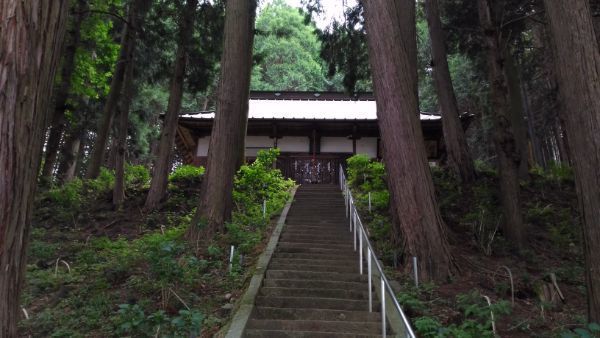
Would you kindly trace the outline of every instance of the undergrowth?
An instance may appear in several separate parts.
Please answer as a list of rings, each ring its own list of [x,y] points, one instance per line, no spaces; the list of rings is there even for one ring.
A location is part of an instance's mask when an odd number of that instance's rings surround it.
[[[201,181],[204,169],[187,166],[176,168],[170,176],[169,199],[160,210],[145,214],[140,213],[149,181],[148,171],[142,167],[127,166],[126,177],[128,198],[123,211],[111,210],[110,191],[114,183],[114,174],[104,168],[97,180],[75,180],[61,187],[54,187],[42,193],[31,234],[26,283],[21,305],[30,318],[21,320],[21,331],[26,335],[50,337],[122,337],[175,337],[212,335],[227,321],[233,305],[249,275],[251,265],[267,232],[270,218],[279,212],[288,199],[292,182],[284,179],[272,165],[278,154],[277,149],[260,153],[256,162],[242,167],[236,176],[234,191],[235,211],[225,233],[216,235],[204,253],[198,255],[183,237],[198,203],[197,186]],[[114,220],[103,227],[82,224],[106,218]],[[235,256],[230,270],[229,265],[229,247],[235,246]],[[263,201],[266,201],[266,214],[262,213]]]

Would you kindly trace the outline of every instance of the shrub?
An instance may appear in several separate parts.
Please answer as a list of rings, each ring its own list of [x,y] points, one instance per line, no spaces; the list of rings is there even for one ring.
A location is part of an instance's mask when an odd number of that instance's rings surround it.
[[[98,193],[102,193],[112,189],[115,179],[114,172],[106,168],[102,167],[98,176],[96,179],[88,180],[86,181],[86,185],[90,190],[91,192]]]
[[[125,183],[127,187],[137,187],[139,188],[148,185],[150,178],[150,172],[145,166],[141,165],[129,165],[128,163],[125,167]]]
[[[47,196],[51,202],[58,206],[65,208],[73,208],[78,209],[81,204],[81,195],[83,183],[80,179],[74,179],[61,187],[52,189],[47,192]]]
[[[199,167],[191,165],[181,165],[173,170],[173,171],[169,176],[169,182],[176,183],[196,183],[200,182],[201,178],[205,171],[205,167]]]
[[[266,220],[272,215],[283,207],[289,197],[289,190],[295,183],[291,180],[285,180],[280,170],[274,168],[275,161],[279,153],[279,149],[270,149],[267,151],[262,150],[258,152],[256,160],[251,164],[242,166],[236,175],[234,185],[233,198],[236,211],[233,218],[236,223],[258,226],[266,224]],[[266,217],[263,219],[262,212],[263,201],[266,201]]]

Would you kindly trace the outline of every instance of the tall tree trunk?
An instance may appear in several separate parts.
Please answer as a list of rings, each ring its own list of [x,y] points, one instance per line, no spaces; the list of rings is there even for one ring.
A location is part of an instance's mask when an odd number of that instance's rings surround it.
[[[132,100],[133,94],[134,70],[133,63],[134,61],[132,53],[128,61],[127,72],[124,79],[123,92],[121,98],[121,104],[118,108],[118,118],[117,131],[114,141],[115,171],[115,183],[113,189],[113,204],[117,210],[122,206],[125,196],[125,159],[127,144],[128,119],[130,106]]]
[[[42,147],[48,114],[48,107],[65,33],[68,4],[67,0],[30,0],[26,1],[6,0],[0,3],[0,183],[0,338],[18,337],[17,326],[20,316],[20,297],[26,266],[26,255],[33,200],[41,157]]]
[[[202,196],[193,221],[187,233],[188,240],[193,243],[198,243],[204,235],[209,236],[216,231],[222,230],[224,221],[230,217],[234,176],[242,162],[244,154],[248,112],[250,78],[252,62],[252,50],[254,35],[254,27],[256,4],[256,0],[229,0],[226,4],[223,53],[221,60],[221,74],[218,92],[217,109],[211,132],[205,177],[202,182],[201,190]]]
[[[392,1],[384,0],[364,1],[367,36],[380,131],[385,151],[384,158],[393,206],[390,210],[395,213],[394,218],[400,222],[395,225],[395,231],[404,241],[405,257],[417,256],[421,267],[419,274],[422,280],[433,280],[442,281],[449,277],[455,268],[448,243],[445,225],[441,217],[437,204],[431,175],[427,160],[423,136],[418,115],[418,96],[415,90],[416,72],[414,65],[417,55],[415,46],[416,34],[406,36],[405,32],[415,29],[415,2],[411,0]]]
[[[509,92],[511,124],[520,160],[518,171],[520,180],[529,180],[528,150],[527,147],[527,129],[524,114],[523,101],[519,71],[512,55],[508,49],[505,50],[505,63],[504,61],[507,83]]]
[[[112,123],[122,90],[129,59],[135,48],[135,29],[130,25],[135,21],[137,14],[139,0],[135,0],[130,3],[127,19],[128,24],[124,25],[121,42],[121,46],[119,58],[115,66],[108,95],[104,106],[102,118],[99,125],[93,149],[90,156],[86,174],[86,178],[92,179],[97,177],[104,160],[108,138]]]
[[[198,0],[188,0],[179,27],[179,42],[174,65],[174,70],[171,82],[169,100],[158,147],[158,155],[154,164],[152,179],[150,187],[144,207],[148,210],[154,209],[165,195],[167,188],[171,159],[176,132],[179,113],[180,113],[184,82],[189,46],[193,31],[195,15],[198,4]]]
[[[503,233],[519,250],[523,248],[525,238],[525,234],[520,205],[519,167],[521,159],[513,132],[512,121],[510,110],[510,94],[504,69],[504,60],[501,50],[500,35],[494,21],[491,8],[488,0],[478,0],[479,16],[487,50],[489,81],[491,85],[491,95],[493,128],[492,136],[496,152],[500,179],[500,192],[504,218],[503,223]]]
[[[60,87],[59,85],[54,96],[54,111],[51,122],[49,134],[45,149],[44,160],[41,176],[43,181],[50,181],[53,173],[64,128],[64,117],[72,82],[72,78],[75,68],[75,57],[77,49],[81,42],[81,28],[82,24],[85,19],[88,6],[88,0],[78,0],[76,5],[72,6],[72,22],[67,35],[68,40],[66,45],[62,62],[61,77]]]
[[[457,103],[447,60],[447,54],[445,42],[445,38],[440,18],[438,0],[425,0],[426,11],[431,43],[431,49],[433,62],[433,75],[436,89],[442,112],[442,124],[445,144],[448,156],[449,165],[456,175],[464,184],[473,181],[475,177],[475,172],[473,162],[469,152],[464,131],[460,121]]]
[[[598,253],[600,249],[600,169],[600,107],[600,54],[599,45],[594,35],[588,0],[573,0],[568,2],[544,0],[555,49],[557,75],[560,97],[564,102],[565,110],[561,111],[567,133],[571,159],[574,165],[576,186],[583,223],[583,235],[585,262],[585,273],[588,290],[587,298],[588,300],[589,322],[600,322],[600,257]]]
[[[72,180],[75,176],[75,172],[78,156],[80,152],[81,142],[84,132],[83,128],[79,123],[75,126],[71,126],[69,131],[66,134],[62,152],[62,158],[59,165],[58,174],[58,181],[63,184]]]

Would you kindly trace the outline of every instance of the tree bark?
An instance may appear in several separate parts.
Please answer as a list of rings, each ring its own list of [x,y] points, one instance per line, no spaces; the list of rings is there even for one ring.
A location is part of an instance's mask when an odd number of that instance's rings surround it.
[[[507,239],[513,243],[517,249],[521,250],[524,244],[525,234],[520,205],[519,167],[521,159],[513,132],[512,119],[510,111],[510,94],[504,68],[505,61],[503,57],[499,31],[494,21],[491,8],[488,0],[478,0],[479,17],[487,51],[489,81],[491,86],[492,119],[493,123],[492,137],[497,156],[498,168],[500,179],[500,192],[504,218],[503,223],[503,232]]]
[[[527,147],[528,142],[527,137],[527,131],[526,122],[524,116],[524,112],[523,101],[519,71],[513,57],[508,49],[505,49],[505,62],[504,62],[510,101],[510,108],[511,124],[515,141],[520,159],[518,171],[519,177],[522,180],[529,180],[528,150]]]
[[[414,66],[417,55],[415,46],[416,34],[405,36],[407,31],[414,31],[415,23],[415,2],[410,0],[395,1],[381,0],[364,1],[367,37],[380,132],[385,151],[384,157],[391,196],[392,205],[391,209],[398,224],[394,225],[395,231],[404,242],[405,257],[417,256],[420,264],[419,276],[423,280],[444,281],[450,276],[456,267],[451,255],[447,239],[446,229],[437,205],[433,183],[427,160],[423,136],[418,115],[418,95],[414,89],[418,70]]]
[[[80,153],[81,142],[84,131],[80,125],[75,126],[71,126],[70,130],[66,134],[62,152],[62,158],[59,165],[58,174],[58,181],[62,184],[69,182],[75,177],[76,166],[78,158],[78,154]]]
[[[179,28],[179,43],[175,60],[173,76],[171,82],[169,100],[158,147],[158,154],[154,165],[152,179],[150,187],[145,204],[145,209],[150,210],[156,208],[166,193],[168,181],[168,176],[171,164],[171,153],[173,148],[177,127],[178,117],[180,112],[183,93],[183,88],[187,62],[189,46],[193,31],[195,15],[198,4],[198,0],[188,0],[184,11]]]
[[[135,21],[137,14],[139,0],[131,1],[128,13],[127,20],[128,24],[125,24],[123,29],[121,43],[120,55],[115,67],[109,91],[103,111],[102,119],[98,129],[93,149],[90,156],[86,174],[86,178],[93,179],[97,177],[104,160],[108,138],[112,123],[123,87],[124,80],[128,65],[127,61],[133,53],[135,48],[135,29],[130,25]]]
[[[221,74],[218,92],[217,109],[211,132],[205,177],[202,182],[201,190],[202,196],[195,216],[187,233],[187,237],[190,242],[196,244],[203,238],[207,238],[215,232],[222,230],[224,222],[230,217],[234,176],[239,167],[243,162],[247,124],[250,78],[252,63],[252,50],[254,35],[254,26],[256,6],[256,0],[229,0],[226,4],[226,13],[224,31],[224,47],[221,62]]]
[[[77,49],[81,42],[81,28],[82,24],[85,19],[88,6],[87,0],[79,0],[73,8],[72,15],[72,25],[68,31],[68,41],[66,45],[62,62],[61,77],[61,81],[54,98],[54,111],[52,118],[49,134],[45,149],[44,160],[41,176],[43,181],[50,181],[53,173],[64,128],[64,117],[71,88],[72,78],[75,68],[75,57]]]
[[[600,57],[599,44],[594,34],[588,0],[575,0],[567,2],[544,0],[555,49],[557,76],[559,87],[559,94],[564,103],[565,109],[561,111],[568,137],[568,144],[572,162],[574,166],[576,186],[583,223],[583,236],[585,263],[585,273],[588,291],[588,310],[590,322],[600,322],[600,257],[598,253],[600,249],[600,169],[600,107]]]
[[[447,53],[444,32],[442,28],[439,11],[438,0],[425,0],[427,20],[430,34],[431,44],[433,75],[436,89],[442,112],[442,125],[449,166],[463,183],[468,183],[474,180],[475,176],[475,172],[473,162],[469,152],[463,127],[460,121],[458,107],[447,60]]]
[[[65,33],[68,4],[67,0],[30,0],[26,1],[8,0],[0,2],[0,272],[0,338],[18,337],[17,326],[21,315],[20,298],[26,265],[26,255],[33,200],[40,164],[43,140],[48,114],[48,107]]]
[[[127,62],[128,64],[123,87],[123,92],[121,98],[121,104],[118,108],[118,122],[116,136],[114,140],[115,162],[115,183],[113,189],[113,206],[117,209],[121,208],[125,197],[125,160],[127,144],[128,120],[130,105],[132,100],[133,94],[134,69],[133,64],[133,52]]]

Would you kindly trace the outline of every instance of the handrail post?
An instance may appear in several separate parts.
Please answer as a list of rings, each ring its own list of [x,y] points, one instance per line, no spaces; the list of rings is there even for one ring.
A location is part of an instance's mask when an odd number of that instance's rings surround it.
[[[385,283],[383,273],[382,271],[381,280],[381,306],[382,326],[382,336],[385,338],[387,334],[386,333],[386,322],[385,301]]]
[[[354,226],[353,231],[354,229],[353,237],[354,247],[354,251],[358,250],[357,249],[357,216],[357,212],[356,207],[354,207],[353,218],[354,218],[353,222]]]
[[[369,308],[369,312],[373,312],[372,303],[372,273],[371,258],[372,260],[371,250],[369,246],[367,249],[367,255],[368,285],[368,290]]]
[[[362,246],[363,240],[363,236],[362,231],[360,228],[358,232],[359,238],[359,265],[360,275],[363,275],[363,244]]]

